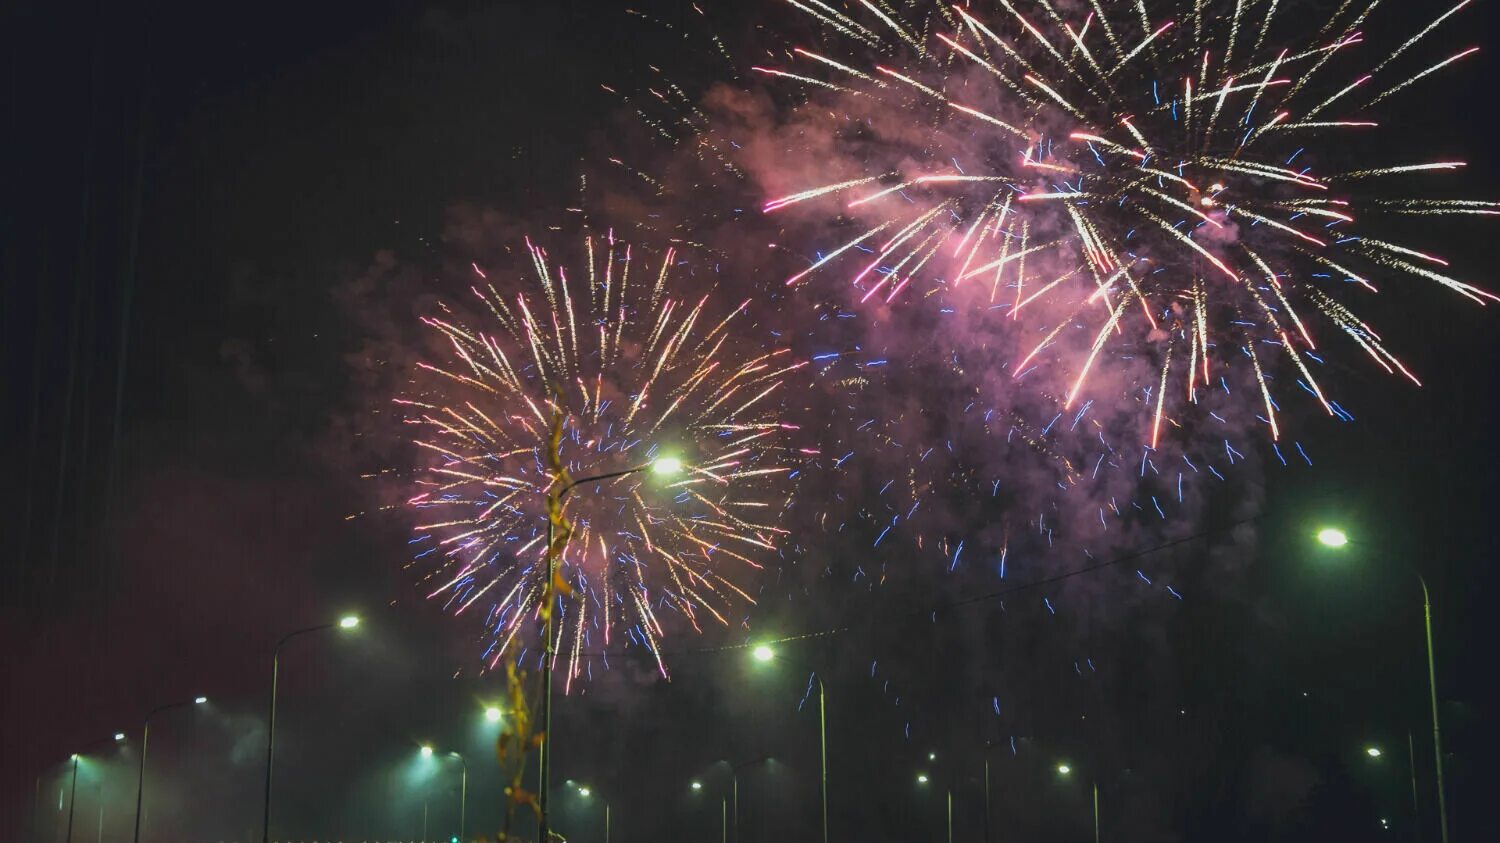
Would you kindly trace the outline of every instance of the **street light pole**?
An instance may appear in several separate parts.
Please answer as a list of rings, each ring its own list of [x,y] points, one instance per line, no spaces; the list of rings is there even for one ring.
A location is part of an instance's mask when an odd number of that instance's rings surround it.
[[[555,656],[554,620],[557,553],[554,547],[554,511],[560,517],[562,507],[568,494],[579,485],[626,476],[652,467],[664,472],[674,472],[681,468],[681,463],[674,458],[663,458],[624,470],[571,480],[559,489],[549,491],[547,526],[546,563],[546,582],[542,593],[547,601],[544,624],[544,656],[541,673],[542,698],[540,730],[542,737],[539,764],[539,787],[538,802],[539,824],[539,843],[550,843],[550,822],[549,811],[552,688],[553,663]]]
[[[459,837],[461,841],[466,840],[466,799],[468,770],[466,760],[461,754],[455,751],[450,751],[448,755],[459,760],[462,766],[460,810],[460,833]]]
[[[1091,782],[1092,787],[1093,805],[1093,813],[1094,843],[1100,843],[1099,803],[1097,781],[1095,780]]]
[[[143,722],[139,769],[138,774],[138,786],[133,838],[134,843],[139,843],[143,808],[143,802],[150,724],[153,717],[162,712],[191,704],[201,704],[207,702],[207,698],[200,696],[188,701],[183,701],[160,706],[148,712]]]
[[[348,629],[358,625],[359,619],[353,616],[347,616],[335,624],[323,624],[296,630],[282,637],[278,642],[273,652],[273,665],[268,717],[268,733],[266,757],[263,808],[262,843],[269,843],[269,827],[271,804],[275,733],[276,729],[277,699],[279,680],[279,657],[282,647],[293,638],[304,634],[321,631],[338,627]]]
[[[1415,771],[1414,743],[1411,731],[1409,729],[1407,734],[1408,742],[1408,751],[1409,771],[1411,784],[1413,812],[1413,827],[1416,833],[1418,843],[1423,839],[1421,826],[1417,782]]]
[[[1431,615],[1430,592],[1424,577],[1413,569],[1421,586],[1424,600],[1424,624],[1434,747],[1441,837],[1442,843],[1448,843],[1448,825],[1446,811],[1445,786],[1438,703],[1436,691],[1435,664]]]
[[[1408,570],[1418,581],[1422,591],[1424,615],[1424,628],[1436,778],[1441,838],[1442,843],[1448,843],[1448,825],[1446,811],[1445,783],[1438,702],[1436,688],[1434,647],[1432,629],[1430,591],[1424,576],[1413,565],[1402,562]],[[1351,544],[1364,548],[1368,547],[1368,543],[1352,541],[1343,530],[1335,528],[1323,528],[1316,536],[1317,540],[1326,546],[1337,549]]]
[[[826,687],[819,672],[814,670],[811,673],[818,686],[819,694],[820,756],[820,786],[822,837],[823,843],[828,843],[829,838],[828,815],[828,788],[826,734]],[[779,656],[769,645],[759,645],[752,650],[752,655],[756,660],[764,662],[777,660],[796,666],[794,663]]]
[[[71,843],[74,814],[74,810],[76,799],[76,790],[79,762],[80,758],[78,753],[74,753],[71,758],[72,764],[72,770],[69,799],[69,808],[67,828],[67,843]]]

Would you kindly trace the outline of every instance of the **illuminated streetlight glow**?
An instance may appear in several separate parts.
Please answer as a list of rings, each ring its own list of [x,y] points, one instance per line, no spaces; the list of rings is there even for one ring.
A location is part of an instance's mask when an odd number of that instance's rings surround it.
[[[1057,772],[1061,775],[1068,775],[1071,771],[1070,765],[1064,764],[1060,764],[1057,768]]]
[[[344,629],[351,629],[358,626],[360,622],[359,617],[354,615],[343,616],[339,621],[339,626]]]
[[[420,749],[421,756],[425,758],[430,758],[433,754],[433,750],[431,746],[423,745]]]
[[[1337,528],[1329,527],[1320,530],[1316,535],[1317,540],[1322,544],[1331,548],[1338,548],[1343,547],[1349,543],[1349,539],[1345,531]]]
[[[651,469],[653,473],[663,476],[670,476],[680,473],[683,467],[683,463],[679,458],[670,456],[658,458],[651,463]]]
[[[691,788],[695,791],[702,790],[702,783],[698,781],[692,781],[691,784]]]
[[[581,797],[589,797],[591,794],[591,790],[587,787],[579,787],[578,792]]]
[[[118,742],[125,740],[126,734],[122,732],[117,732],[114,736],[114,740]]]
[[[757,661],[764,662],[769,662],[774,658],[775,654],[774,650],[770,647],[766,645],[760,645],[754,648],[752,655]]]
[[[936,753],[934,752],[930,752],[928,756],[928,757],[930,761],[935,761],[936,759]]]
[[[924,784],[929,781],[927,774],[918,774],[917,779],[918,783]]]
[[[205,696],[199,696],[194,699],[194,704],[204,704],[208,702],[208,698]]]
[[[1377,747],[1372,746],[1366,748],[1365,752],[1369,757],[1374,758],[1382,757],[1382,750]]]
[[[491,723],[497,723],[501,721],[502,717],[502,712],[500,708],[492,706],[485,709],[484,715],[486,720]]]
[[[76,761],[80,758],[78,753],[72,753],[69,760]]]

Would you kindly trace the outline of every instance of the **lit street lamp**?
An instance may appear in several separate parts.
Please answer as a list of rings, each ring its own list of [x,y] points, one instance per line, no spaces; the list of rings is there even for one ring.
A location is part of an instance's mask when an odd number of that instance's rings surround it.
[[[1442,843],[1448,843],[1448,829],[1443,761],[1435,673],[1435,665],[1431,615],[1430,591],[1424,576],[1415,567],[1407,565],[1408,570],[1416,577],[1422,590],[1424,614],[1424,626],[1429,690],[1441,839]],[[1337,549],[1352,544],[1365,548],[1364,543],[1352,541],[1343,530],[1331,527],[1320,529],[1316,535],[1319,542],[1327,547]]]
[[[1093,821],[1094,843],[1099,843],[1100,837],[1099,803],[1097,781],[1091,779]],[[1058,765],[1056,769],[1059,775],[1066,777],[1072,772],[1072,768],[1068,764],[1064,763]]]
[[[828,795],[826,731],[826,689],[820,673],[816,671],[810,671],[817,683],[819,695],[820,765],[821,769],[820,786],[822,822],[822,842],[828,843],[829,836],[828,827]],[[758,645],[752,651],[752,656],[756,661],[767,663],[778,659],[789,664],[793,663],[778,656],[774,649],[767,645]]]
[[[359,626],[360,620],[356,615],[346,615],[335,623],[323,624],[296,630],[282,637],[274,647],[272,678],[269,706],[267,750],[266,754],[263,810],[262,843],[269,843],[269,823],[270,819],[278,686],[279,682],[279,657],[282,647],[293,638],[304,634],[336,628],[349,630]]]
[[[609,843],[611,832],[611,809],[609,800],[606,798],[600,798],[604,805],[604,843]],[[584,799],[588,799],[593,795],[592,789],[585,785],[579,784],[575,786],[577,794]]]
[[[207,697],[199,696],[189,701],[177,702],[160,706],[148,712],[143,722],[138,779],[138,787],[136,808],[134,822],[134,843],[139,843],[142,813],[148,744],[151,719],[158,714],[173,709],[190,705],[201,705],[207,703]]]
[[[83,753],[75,752],[70,755],[71,769],[71,780],[68,801],[69,806],[66,843],[71,843],[74,817],[74,813],[78,772]],[[125,739],[125,735],[122,731],[113,734],[112,740],[108,739],[97,741],[84,747],[85,751],[93,747],[102,745],[106,743],[120,743]]]
[[[555,656],[554,619],[555,599],[553,587],[557,576],[557,550],[554,546],[555,525],[550,513],[560,513],[567,497],[573,489],[583,484],[618,478],[650,469],[653,474],[664,477],[679,473],[684,467],[681,459],[671,456],[663,456],[624,470],[571,480],[563,486],[551,489],[548,494],[547,541],[545,553],[546,563],[546,579],[542,594],[548,603],[544,625],[544,654],[541,672],[542,696],[540,727],[542,742],[540,754],[538,806],[539,818],[539,841],[548,843],[550,830],[549,812],[552,686],[552,666]]]

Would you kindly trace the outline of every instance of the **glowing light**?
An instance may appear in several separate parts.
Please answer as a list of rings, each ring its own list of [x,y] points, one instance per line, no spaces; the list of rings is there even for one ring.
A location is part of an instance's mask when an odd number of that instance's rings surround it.
[[[193,702],[200,705],[208,702],[208,698],[205,696],[199,696],[194,698]]]
[[[681,472],[683,467],[682,461],[675,457],[667,457],[659,458],[652,462],[651,467],[652,472],[660,476],[672,476]]]
[[[1345,546],[1349,543],[1349,539],[1345,531],[1334,527],[1320,529],[1316,535],[1317,540],[1322,544],[1331,548],[1340,548]]]
[[[753,649],[752,654],[754,659],[761,662],[768,662],[775,658],[775,652],[771,647],[764,645],[759,645]]]
[[[578,790],[579,795],[586,798],[591,795],[591,790],[587,787],[579,787]]]
[[[420,746],[420,753],[423,758],[430,758],[433,754],[434,751],[432,747],[427,745]]]
[[[924,784],[929,781],[929,777],[925,774],[918,774],[917,779],[918,783]]]
[[[1071,773],[1071,767],[1066,764],[1060,764],[1057,768],[1057,772],[1061,775],[1065,776]]]
[[[117,732],[114,736],[114,740],[118,742],[126,740],[126,734],[122,732]]]
[[[351,629],[357,627],[360,622],[360,618],[353,615],[349,615],[339,619],[339,626],[344,629]]]
[[[502,717],[502,712],[500,708],[491,706],[486,708],[484,714],[486,721],[493,723],[497,723],[501,721]]]
[[[697,791],[702,789],[702,783],[698,781],[692,781],[691,784],[691,788],[696,791]]]
[[[1382,756],[1382,751],[1379,747],[1371,746],[1365,749],[1365,753],[1372,758],[1378,758]]]

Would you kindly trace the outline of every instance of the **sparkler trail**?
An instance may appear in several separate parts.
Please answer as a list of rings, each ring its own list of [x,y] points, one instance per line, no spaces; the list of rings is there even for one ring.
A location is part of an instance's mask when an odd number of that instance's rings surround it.
[[[745,579],[776,553],[787,532],[779,523],[790,502],[797,464],[816,451],[791,446],[796,427],[783,419],[779,407],[804,363],[787,348],[765,347],[747,340],[748,300],[727,314],[717,309],[701,278],[688,279],[695,266],[673,247],[659,253],[617,239],[612,232],[586,232],[563,260],[527,239],[525,266],[473,267],[469,302],[481,319],[468,319],[449,306],[424,319],[438,356],[417,364],[409,390],[396,400],[422,459],[411,506],[418,522],[410,543],[428,595],[456,615],[482,612],[486,636],[485,663],[492,668],[509,649],[535,646],[546,574],[547,490],[572,478],[622,472],[668,456],[682,461],[682,473],[666,478],[648,470],[580,486],[566,504],[573,533],[559,561],[558,655],[568,661],[566,687],[589,670],[585,647],[602,650],[618,637],[649,651],[664,676],[660,645],[671,612],[696,631],[708,624],[728,625],[753,599]],[[561,461],[567,475],[548,469],[549,435],[555,413],[562,417]],[[692,287],[695,299],[680,298],[681,287]]]
[[[1433,284],[1485,306],[1500,297],[1460,277],[1444,258],[1402,243],[1389,224],[1403,215],[1495,215],[1500,202],[1371,194],[1372,188],[1460,176],[1463,161],[1423,161],[1415,150],[1394,161],[1360,161],[1361,139],[1389,121],[1392,99],[1474,54],[1478,48],[1423,55],[1469,0],[1428,17],[1394,45],[1369,44],[1365,29],[1377,3],[1344,3],[1317,28],[1270,0],[1056,3],[893,3],[875,0],[839,5],[788,1],[794,12],[816,22],[824,43],[786,49],[781,67],[762,60],[756,69],[797,98],[796,136],[811,136],[818,120],[833,140],[807,144],[818,165],[799,159],[796,144],[782,144],[761,182],[791,188],[766,196],[761,212],[850,220],[849,232],[784,281],[796,290],[825,277],[853,284],[857,301],[875,307],[930,298],[953,303],[960,285],[977,286],[968,306],[1011,305],[1003,316],[1034,341],[1017,351],[1016,379],[1036,365],[1051,370],[1065,410],[1111,390],[1093,382],[1108,358],[1146,353],[1158,375],[1145,444],[1155,447],[1174,417],[1201,412],[1201,387],[1242,366],[1263,408],[1256,413],[1272,443],[1280,438],[1273,364],[1283,358],[1304,392],[1330,415],[1342,415],[1304,358],[1318,348],[1317,325],[1332,326],[1386,371],[1419,380],[1356,312],[1359,300],[1390,278]],[[777,168],[787,173],[826,172],[828,180],[803,184],[774,176]]]

